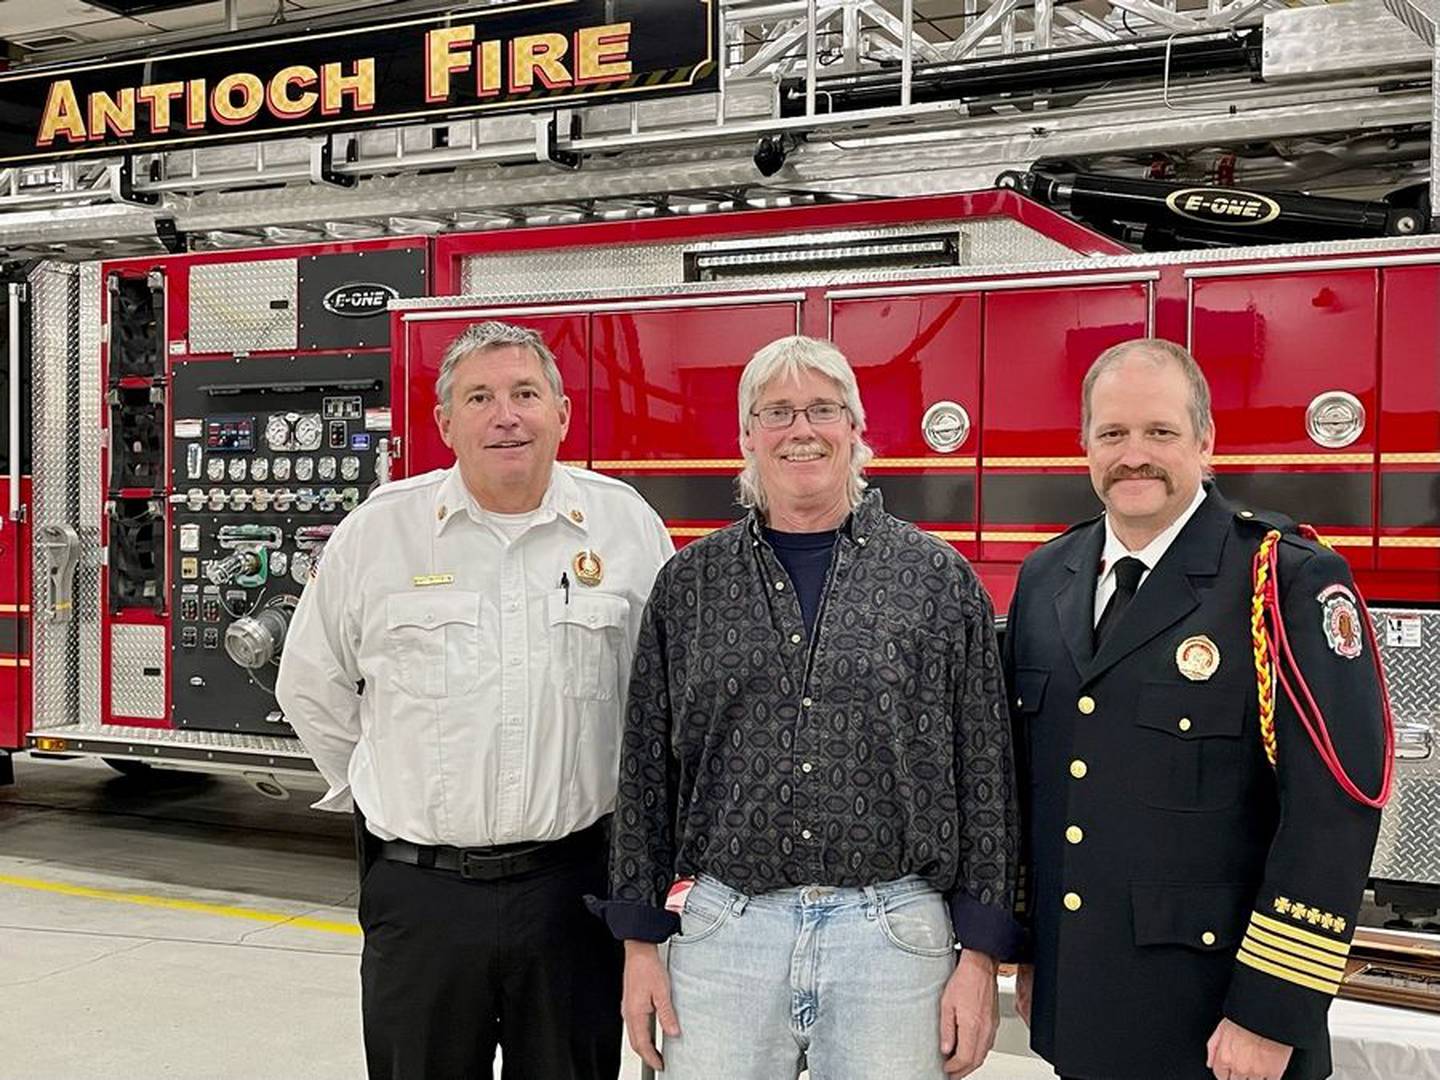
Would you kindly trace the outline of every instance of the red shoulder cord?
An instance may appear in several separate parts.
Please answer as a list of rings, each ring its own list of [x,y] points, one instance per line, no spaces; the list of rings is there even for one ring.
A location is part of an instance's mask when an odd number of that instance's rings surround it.
[[[1384,669],[1374,628],[1364,597],[1354,590],[1382,694],[1382,722],[1385,741],[1382,778],[1379,792],[1374,798],[1363,793],[1350,777],[1336,751],[1322,713],[1311,692],[1290,647],[1282,615],[1278,582],[1278,530],[1267,534],[1255,556],[1253,567],[1255,592],[1252,622],[1263,740],[1272,767],[1277,763],[1273,722],[1276,675],[1320,757],[1344,792],[1358,803],[1376,809],[1382,808],[1390,796],[1393,774],[1394,738],[1393,722]],[[1326,543],[1311,526],[1299,525],[1299,533],[1317,542]]]

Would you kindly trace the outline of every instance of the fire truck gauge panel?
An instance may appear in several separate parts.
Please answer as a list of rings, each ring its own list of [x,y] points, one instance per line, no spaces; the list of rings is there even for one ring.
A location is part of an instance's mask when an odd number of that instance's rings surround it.
[[[971,425],[969,414],[963,406],[953,401],[937,401],[929,407],[922,418],[922,436],[929,447],[939,453],[950,453],[961,447],[968,437]]]
[[[220,370],[214,364],[174,364],[169,392],[175,415],[196,418],[191,425],[171,425],[168,532],[170,588],[177,601],[172,616],[171,715],[176,728],[239,731],[270,736],[290,734],[287,726],[275,717],[274,679],[286,621],[333,528],[376,479],[374,454],[351,453],[352,429],[361,427],[368,412],[386,405],[390,357],[377,353],[244,357]],[[205,488],[186,475],[197,457]],[[208,449],[211,431],[227,446]],[[222,401],[228,414],[221,416],[212,411]]]
[[[1306,412],[1306,426],[1308,435],[1317,445],[1329,449],[1339,449],[1353,444],[1363,434],[1366,418],[1364,406],[1354,395],[1344,391],[1332,390],[1316,396],[1310,403]]]

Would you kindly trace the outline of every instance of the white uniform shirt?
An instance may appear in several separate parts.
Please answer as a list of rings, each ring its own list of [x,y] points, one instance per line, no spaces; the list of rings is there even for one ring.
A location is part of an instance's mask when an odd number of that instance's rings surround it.
[[[1130,552],[1114,532],[1108,514],[1105,523],[1106,535],[1093,612],[1093,624],[1097,626],[1107,604],[1117,589],[1114,567],[1119,560],[1127,556],[1139,559],[1145,566],[1137,590],[1141,587],[1159,561],[1203,502],[1207,494],[1202,483],[1186,510],[1170,525],[1141,550]]]
[[[277,687],[280,706],[331,787],[316,808],[349,811],[352,794],[373,832],[384,838],[469,847],[559,839],[613,810],[626,688],[641,615],[656,574],[675,550],[660,518],[634,490],[618,480],[556,464],[548,490],[530,526],[513,540],[486,523],[455,466],[384,486],[345,519],[327,543],[318,573],[305,589],[285,641]],[[589,586],[577,576],[574,559],[587,550],[601,560],[602,580]]]

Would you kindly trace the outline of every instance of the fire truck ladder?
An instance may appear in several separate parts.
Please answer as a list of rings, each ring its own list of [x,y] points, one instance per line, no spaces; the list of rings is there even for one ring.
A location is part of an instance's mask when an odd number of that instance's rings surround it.
[[[723,61],[718,92],[684,98],[172,151],[0,170],[0,247],[13,256],[77,259],[161,250],[278,243],[700,211],[798,198],[881,196],[985,188],[1004,170],[1025,170],[1037,161],[1082,160],[1093,171],[1176,179],[1314,188],[1348,196],[1436,178],[1428,131],[1434,116],[1435,0],[1358,0],[1290,6],[1283,0],[722,0]],[[46,61],[86,58],[74,49],[42,54]],[[179,42],[159,37],[145,43],[151,52]]]

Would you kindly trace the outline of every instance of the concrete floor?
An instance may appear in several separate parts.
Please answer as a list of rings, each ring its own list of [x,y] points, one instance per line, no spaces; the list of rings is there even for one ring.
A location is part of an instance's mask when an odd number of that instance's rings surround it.
[[[17,784],[0,793],[0,1080],[131,1080],[154,1077],[217,1080],[350,1080],[363,1076],[358,1007],[358,934],[354,912],[356,887],[350,819],[307,810],[315,792],[297,790],[286,803],[262,799],[241,778],[166,774],[140,781],[116,775],[103,764],[83,760],[57,762],[17,758]],[[1041,1061],[1023,1055],[1024,1034],[1013,1016],[1002,1023],[1001,1042],[977,1080],[1035,1080],[1054,1075]],[[627,1051],[624,1080],[637,1080],[640,1063]]]

